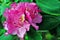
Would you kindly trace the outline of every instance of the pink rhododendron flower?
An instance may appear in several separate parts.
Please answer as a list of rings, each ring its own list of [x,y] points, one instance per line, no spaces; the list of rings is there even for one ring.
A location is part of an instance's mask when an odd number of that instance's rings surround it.
[[[40,13],[40,11],[35,3],[21,2],[17,4],[15,3],[11,4],[11,7],[10,8],[6,8],[5,13],[4,11],[4,16],[6,19],[6,20],[3,25],[5,26],[3,27],[7,30],[6,34],[11,34],[16,35],[21,38],[24,38],[24,36],[26,33],[26,31],[29,31],[30,27],[31,24],[37,31],[39,27],[35,24],[37,23],[41,23],[42,19],[42,18],[41,14],[38,14],[39,11]]]

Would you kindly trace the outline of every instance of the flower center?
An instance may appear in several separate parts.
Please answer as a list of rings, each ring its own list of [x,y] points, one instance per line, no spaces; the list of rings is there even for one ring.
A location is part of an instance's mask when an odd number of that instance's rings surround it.
[[[23,13],[22,15],[19,19],[20,22],[24,22],[25,18],[25,15]]]

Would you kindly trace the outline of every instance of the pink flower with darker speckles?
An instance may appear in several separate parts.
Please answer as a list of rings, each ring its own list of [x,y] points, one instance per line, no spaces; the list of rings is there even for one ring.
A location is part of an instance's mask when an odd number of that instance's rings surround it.
[[[40,11],[35,3],[21,2],[17,4],[15,3],[11,4],[11,7],[10,8],[6,8],[5,13],[4,11],[4,16],[6,19],[6,20],[3,25],[5,26],[3,27],[7,30],[6,34],[11,34],[16,35],[22,40],[23,40],[24,36],[26,33],[26,31],[29,31],[30,27],[31,24],[37,31],[39,27],[35,24],[37,23],[41,23],[42,19],[42,18],[41,14],[38,14],[39,11],[40,13]]]

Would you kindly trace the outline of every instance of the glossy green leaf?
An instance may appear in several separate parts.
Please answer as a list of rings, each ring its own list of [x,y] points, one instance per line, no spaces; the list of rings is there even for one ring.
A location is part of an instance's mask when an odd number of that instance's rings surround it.
[[[3,24],[1,22],[1,17],[3,16],[0,16],[0,29],[4,28],[3,27]]]
[[[20,0],[20,2],[33,2],[33,0]]]
[[[10,7],[8,6],[12,3],[10,1],[8,4],[2,3],[0,6],[0,16],[3,15],[4,12],[7,7]]]
[[[28,40],[42,40],[42,38],[41,33],[39,33],[33,29],[31,27],[31,29],[28,33]]]
[[[7,35],[7,36],[3,34],[3,35],[0,36],[0,40],[18,40],[20,39],[16,36],[11,35]]]
[[[45,30],[43,29],[50,30],[56,27],[60,24],[60,16],[56,16],[50,15],[43,15],[43,20],[41,24],[39,24],[40,28],[40,29]]]
[[[5,6],[0,6],[0,17],[2,15],[5,9]]]
[[[18,2],[20,0],[16,0],[13,2]]]
[[[6,31],[7,30],[1,29],[0,30],[0,35],[4,34]]]
[[[10,2],[10,0],[0,0],[0,2],[5,3]]]
[[[4,22],[5,20],[6,22],[6,18],[3,16],[2,15],[1,20],[2,25]]]
[[[19,2],[33,2],[33,0],[15,0],[13,1],[18,3]]]
[[[51,15],[55,15],[58,16],[59,15],[60,17],[60,1],[58,0],[36,0],[37,5],[39,6],[42,11],[46,13]]]
[[[0,40],[13,40],[13,36],[10,35],[6,36],[3,34],[4,35],[0,36]]]

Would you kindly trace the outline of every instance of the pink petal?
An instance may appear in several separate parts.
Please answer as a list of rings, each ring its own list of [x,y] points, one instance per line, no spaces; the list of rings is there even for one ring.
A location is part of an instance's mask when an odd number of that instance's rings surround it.
[[[7,7],[3,15],[5,15],[3,16],[7,18],[8,17],[9,9]]]
[[[26,19],[29,21],[27,22],[32,22],[32,20],[29,12],[27,10],[26,13],[25,12],[26,15]]]
[[[8,33],[8,32],[6,32],[5,34],[7,37]]]
[[[18,34],[17,33],[17,29],[11,33],[14,35]]]
[[[30,5],[36,5],[36,3],[30,3]]]
[[[16,30],[16,28],[10,21],[8,24],[8,33],[11,34]],[[13,28],[13,29],[12,30],[12,28]]]
[[[21,38],[24,38],[25,32],[26,34],[26,29],[23,27],[22,27],[18,29],[17,36]]]
[[[6,31],[7,30],[8,30],[7,22],[5,21],[3,24],[3,25]]]
[[[24,38],[20,38],[20,40],[24,40]]]
[[[25,10],[25,6],[24,8],[25,3],[23,2],[19,2],[21,3],[18,3],[16,8],[14,8],[20,12],[24,12]]]
[[[11,4],[11,8],[15,8],[17,5],[15,2]]]
[[[42,16],[38,14],[37,14],[33,20],[33,23],[41,23],[42,21]]]
[[[9,27],[8,28],[8,33],[11,34],[16,30],[16,28],[12,26],[11,26]],[[12,28],[13,28],[13,29],[12,30]]]
[[[24,27],[25,27],[28,32],[30,28],[30,25],[26,20],[23,26]]]
[[[37,31],[39,28],[39,26],[35,25],[37,24],[31,23],[31,24]]]

